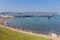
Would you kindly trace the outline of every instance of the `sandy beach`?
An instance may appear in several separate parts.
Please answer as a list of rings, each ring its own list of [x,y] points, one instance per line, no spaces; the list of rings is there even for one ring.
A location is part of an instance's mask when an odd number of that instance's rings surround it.
[[[49,35],[42,34],[32,33],[34,32],[25,31],[20,29],[9,27],[4,25],[4,20],[5,22],[6,18],[0,18],[0,27],[2,27],[13,31],[20,32],[25,34],[37,36],[41,36],[47,38],[49,38],[55,40],[60,40],[60,35],[58,38],[49,36]]]

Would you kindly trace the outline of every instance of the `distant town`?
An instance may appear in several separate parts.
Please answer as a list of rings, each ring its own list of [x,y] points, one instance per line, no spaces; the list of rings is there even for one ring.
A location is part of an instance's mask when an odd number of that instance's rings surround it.
[[[59,15],[58,13],[54,12],[22,12],[24,13],[20,12],[0,12],[0,17],[6,17],[10,16],[19,17],[49,17],[47,18],[54,17],[56,14],[56,16]]]

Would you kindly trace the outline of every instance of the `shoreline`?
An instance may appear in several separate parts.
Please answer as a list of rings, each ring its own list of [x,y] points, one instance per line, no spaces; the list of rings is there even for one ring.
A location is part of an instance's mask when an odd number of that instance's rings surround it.
[[[46,38],[55,39],[56,40],[57,38],[54,38],[48,35],[40,33],[38,33],[40,34],[29,31],[23,30],[16,28],[5,26],[4,23],[6,19],[4,18],[0,18],[0,27],[1,27],[14,31],[26,34],[30,35],[43,37]],[[60,40],[60,36],[58,37]]]
[[[42,34],[39,33],[39,34],[31,32],[32,31],[27,31],[15,28],[2,25],[0,25],[0,27],[5,28],[11,30],[22,33],[30,35],[37,36],[48,38],[50,38],[48,35]]]

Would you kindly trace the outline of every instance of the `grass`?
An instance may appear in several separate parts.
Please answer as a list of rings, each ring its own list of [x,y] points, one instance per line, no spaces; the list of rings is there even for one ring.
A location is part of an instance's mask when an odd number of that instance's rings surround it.
[[[40,37],[34,36],[21,33],[9,30],[10,29],[1,28],[0,26],[0,40],[49,40],[51,39]]]

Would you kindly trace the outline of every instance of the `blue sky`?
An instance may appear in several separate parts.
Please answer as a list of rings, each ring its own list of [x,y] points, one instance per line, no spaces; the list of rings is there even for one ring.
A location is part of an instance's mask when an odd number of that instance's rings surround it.
[[[59,12],[60,10],[60,0],[0,0],[0,12],[5,11],[20,12],[23,12],[34,11],[47,12]]]

